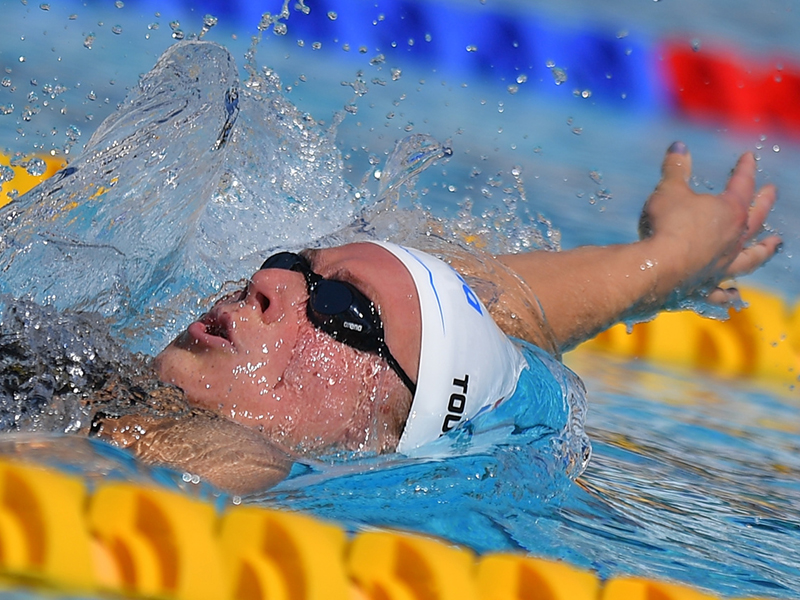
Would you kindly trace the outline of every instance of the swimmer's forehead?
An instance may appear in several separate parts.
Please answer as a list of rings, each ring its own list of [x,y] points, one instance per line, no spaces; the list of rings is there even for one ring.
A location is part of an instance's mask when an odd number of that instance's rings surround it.
[[[371,243],[355,243],[332,248],[303,250],[302,254],[309,260],[314,271],[325,277],[348,281],[375,303],[379,310],[384,326],[387,345],[402,367],[415,379],[418,370],[421,339],[421,321],[419,300],[413,278],[401,261],[385,248]]]

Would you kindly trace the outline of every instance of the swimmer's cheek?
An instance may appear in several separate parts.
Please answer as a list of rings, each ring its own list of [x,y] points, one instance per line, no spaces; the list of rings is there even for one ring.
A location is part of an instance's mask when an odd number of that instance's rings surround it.
[[[155,418],[137,415],[130,415],[117,418],[106,418],[95,422],[94,433],[114,445],[130,450],[144,463],[164,465],[179,471],[191,472],[219,489],[229,493],[241,495],[266,490],[285,478],[292,464],[291,459],[272,445],[260,434],[255,431],[222,419],[204,415],[195,415],[181,419]]]

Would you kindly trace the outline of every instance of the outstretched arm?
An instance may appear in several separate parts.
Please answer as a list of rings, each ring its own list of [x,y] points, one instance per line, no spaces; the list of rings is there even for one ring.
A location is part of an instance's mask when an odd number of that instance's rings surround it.
[[[776,251],[781,239],[774,235],[755,241],[775,200],[775,187],[768,185],[755,192],[756,163],[750,152],[740,158],[723,192],[718,195],[696,193],[690,188],[691,158],[684,144],[677,142],[669,148],[662,166],[662,179],[644,206],[639,226],[640,240],[634,243],[599,247],[584,247],[562,252],[538,252],[497,257],[529,285],[539,300],[560,348],[567,350],[626,317],[660,310],[671,295],[687,296],[696,293],[705,293],[709,302],[725,305],[738,298],[737,290],[717,287],[725,280],[751,272],[766,262]]]

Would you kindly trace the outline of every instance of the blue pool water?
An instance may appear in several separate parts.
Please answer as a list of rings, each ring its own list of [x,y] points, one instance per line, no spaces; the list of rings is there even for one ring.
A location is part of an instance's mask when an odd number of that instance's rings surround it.
[[[606,575],[630,573],[691,583],[723,596],[796,597],[800,595],[800,416],[797,392],[783,385],[769,388],[585,354],[567,359],[585,382],[590,401],[586,430],[593,442],[593,459],[575,483],[548,464],[507,447],[504,454],[476,454],[429,463],[377,459],[313,466],[257,500],[273,505],[300,508],[353,526],[390,525],[435,533],[482,550],[523,549],[536,555],[563,558]],[[515,94],[491,72],[455,71],[370,45],[364,53],[303,28],[303,46],[291,27],[304,15],[292,14],[286,37],[267,34],[258,51],[258,65],[275,67],[290,101],[327,125],[343,114],[336,135],[347,179],[356,187],[376,190],[373,163],[380,166],[396,141],[411,133],[429,133],[453,147],[453,158],[427,172],[416,185],[421,203],[454,222],[468,198],[474,215],[491,214],[506,235],[515,225],[500,218],[511,202],[520,214],[540,212],[559,229],[563,247],[632,240],[641,203],[655,184],[663,149],[676,138],[685,141],[694,153],[697,186],[718,190],[740,151],[758,151],[762,181],[777,183],[783,194],[769,222],[785,236],[785,251],[751,280],[793,301],[800,295],[800,279],[792,271],[798,233],[798,144],[791,136],[772,131],[745,132],[689,122],[672,112],[654,87],[638,106],[572,95],[571,79],[557,87],[549,68],[542,80],[519,83]],[[72,145],[73,156],[172,40],[171,20],[187,34],[200,30],[205,10],[129,2],[118,8],[111,3],[67,6],[8,3],[2,25],[2,61],[10,84],[0,88],[0,106],[15,106],[0,117],[0,145],[7,152]],[[791,2],[625,2],[591,3],[572,0],[556,4],[507,2],[493,6],[447,3],[454,11],[505,11],[538,21],[547,32],[602,31],[644,53],[672,35],[707,48],[717,40],[732,40],[752,56],[800,60],[800,43],[794,35],[800,22]],[[240,64],[256,27],[220,13],[220,22],[206,36],[229,47]],[[22,117],[27,105],[40,109],[27,120]],[[322,49],[314,50],[313,42],[325,38]],[[110,467],[98,460],[97,471]]]

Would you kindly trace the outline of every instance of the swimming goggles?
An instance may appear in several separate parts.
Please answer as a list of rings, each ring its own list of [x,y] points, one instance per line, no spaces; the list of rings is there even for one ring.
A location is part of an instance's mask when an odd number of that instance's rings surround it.
[[[301,273],[305,278],[309,296],[307,307],[307,316],[313,325],[336,340],[359,350],[374,353],[384,359],[400,378],[414,396],[417,387],[390,352],[385,340],[383,326],[375,304],[351,284],[342,281],[324,278],[313,271],[308,260],[301,255],[290,252],[281,252],[271,256],[265,260],[259,269],[283,269]]]

